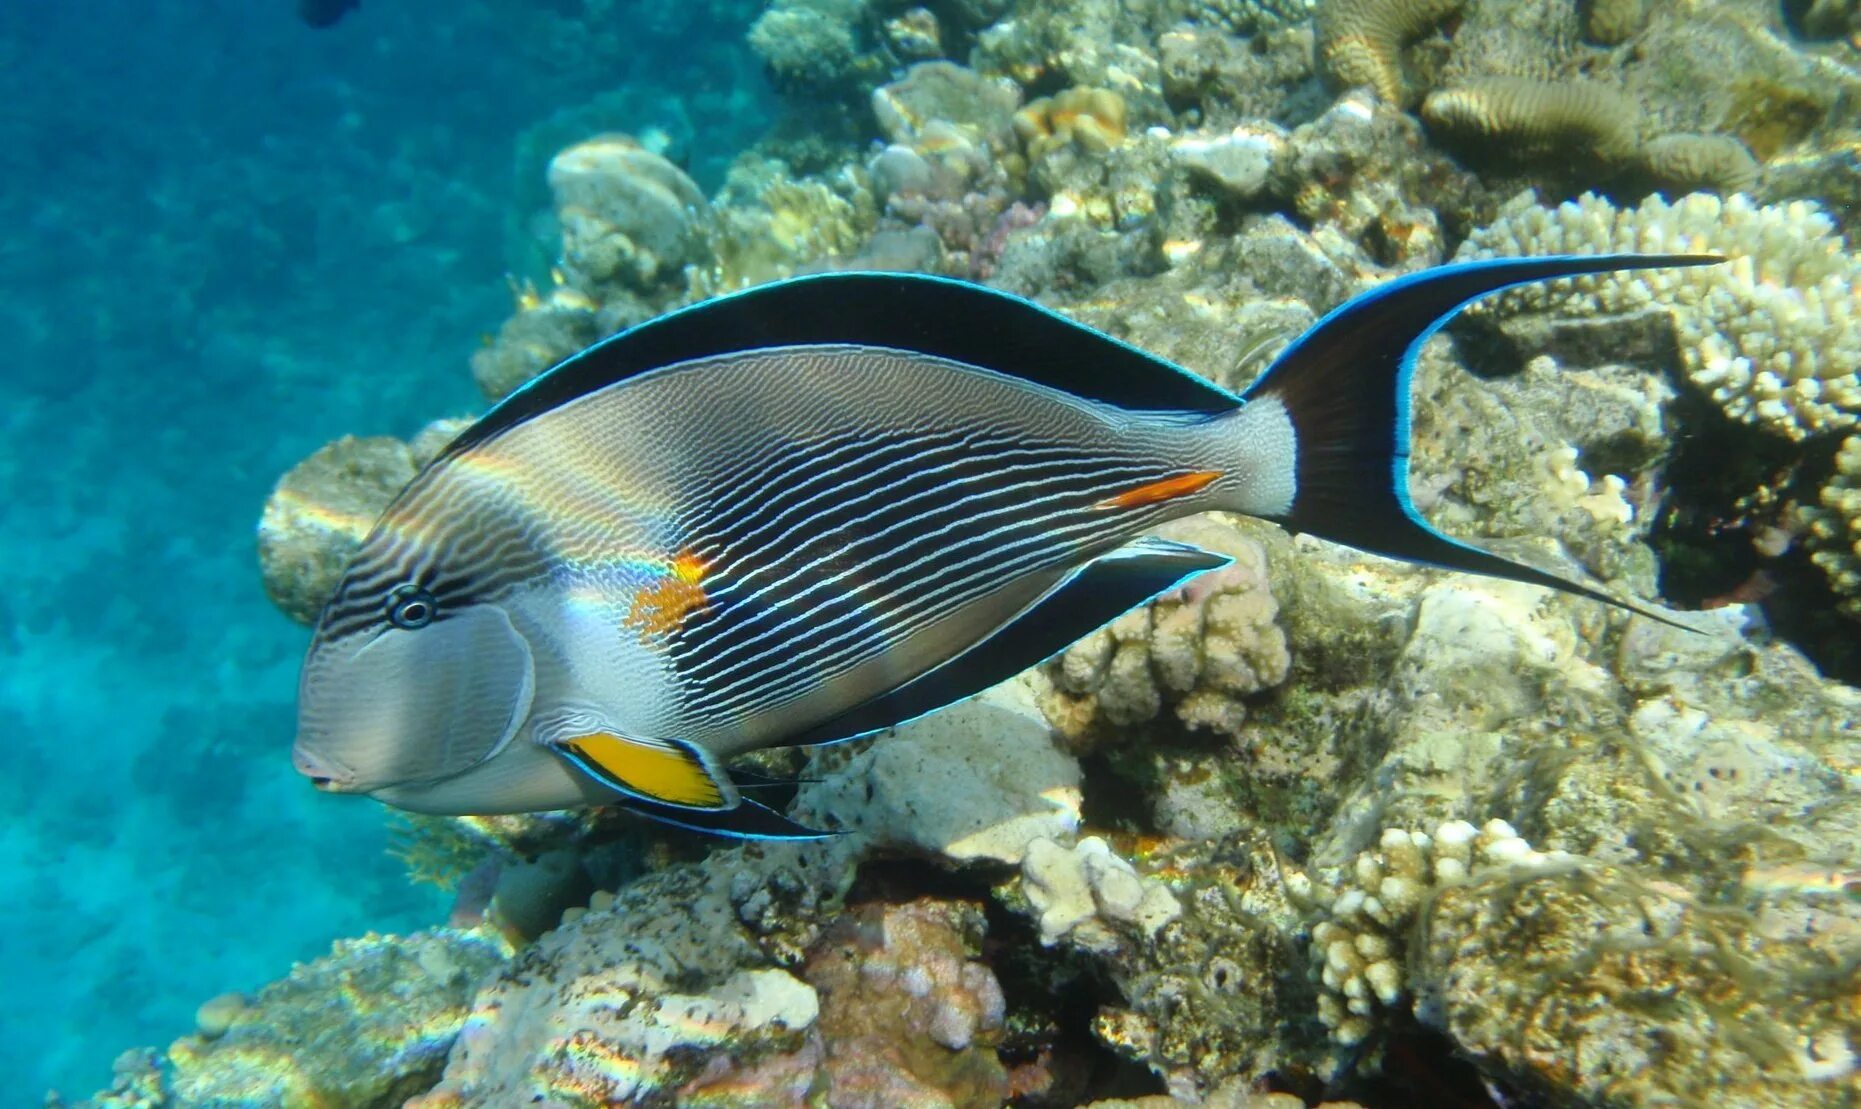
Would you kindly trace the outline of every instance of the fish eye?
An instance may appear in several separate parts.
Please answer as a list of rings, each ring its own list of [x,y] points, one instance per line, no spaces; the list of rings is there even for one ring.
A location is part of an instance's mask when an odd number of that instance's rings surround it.
[[[394,626],[409,630],[423,627],[431,623],[437,614],[437,603],[433,595],[416,585],[410,583],[397,586],[389,594],[387,600],[388,619]]]

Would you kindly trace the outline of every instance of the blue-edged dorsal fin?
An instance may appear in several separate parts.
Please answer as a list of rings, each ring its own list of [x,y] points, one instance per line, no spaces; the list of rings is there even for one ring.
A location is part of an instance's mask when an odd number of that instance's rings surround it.
[[[802,345],[864,345],[908,350],[989,369],[1091,399],[1135,410],[1219,413],[1236,407],[1234,395],[1174,365],[1023,298],[964,281],[928,275],[850,271],[798,277],[715,298],[653,319],[595,344],[570,357],[507,397],[451,444],[445,454],[455,454],[568,401],[638,375],[671,364],[770,347]]]
[[[1135,607],[1201,573],[1229,564],[1230,558],[1197,547],[1146,537],[1093,560],[1066,576],[1031,605],[967,651],[886,694],[855,707],[826,722],[780,742],[785,745],[832,743],[882,730],[967,699],[1039,663]]]

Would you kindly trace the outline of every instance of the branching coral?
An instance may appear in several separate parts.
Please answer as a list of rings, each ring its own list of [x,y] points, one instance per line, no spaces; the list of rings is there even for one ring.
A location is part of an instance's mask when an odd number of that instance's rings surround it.
[[[1843,612],[1861,619],[1861,436],[1850,436],[1843,443],[1836,457],[1836,472],[1820,491],[1817,504],[1800,507],[1798,515],[1813,561],[1824,570],[1835,593],[1842,598]]]
[[[1046,666],[1054,687],[1041,704],[1058,731],[1071,743],[1085,746],[1153,719],[1167,706],[1184,725],[1235,736],[1247,714],[1242,698],[1284,681],[1290,666],[1285,636],[1276,623],[1278,608],[1268,583],[1265,553],[1257,543],[1217,524],[1192,522],[1183,530],[1172,530],[1234,557],[1234,564],[1196,579],[1177,593],[1131,613],[1074,645]]]
[[[1687,251],[1724,254],[1730,261],[1717,266],[1645,271],[1547,283],[1506,294],[1495,311],[1570,315],[1635,312],[1658,306],[1672,309],[1684,372],[1732,417],[1794,440],[1855,425],[1861,414],[1861,266],[1827,216],[1809,202],[1761,206],[1741,195],[1725,199],[1698,193],[1671,203],[1655,196],[1628,210],[1590,194],[1554,208],[1541,207],[1525,194],[1506,204],[1496,222],[1475,232],[1457,254],[1461,259],[1526,254]]]
[[[1408,989],[1403,962],[1407,934],[1431,891],[1497,868],[1539,868],[1556,862],[1553,857],[1536,851],[1505,821],[1495,819],[1478,829],[1464,821],[1448,821],[1432,835],[1393,829],[1384,830],[1378,848],[1358,855],[1335,890],[1320,890],[1302,876],[1289,876],[1293,897],[1319,905],[1321,918],[1311,929],[1312,966],[1323,987],[1318,1000],[1318,1015],[1338,1044],[1357,1044],[1369,1034],[1376,1009],[1398,1006]]]
[[[1610,86],[1594,81],[1550,81],[1516,77],[1488,77],[1433,91],[1424,101],[1421,114],[1431,129],[1461,145],[1478,145],[1482,151],[1499,158],[1519,162],[1541,161],[1548,158],[1581,159],[1606,171],[1620,168],[1634,156],[1638,137],[1638,109],[1630,98]]]
[[[1316,10],[1316,49],[1320,70],[1335,89],[1345,89],[1362,85],[1370,85],[1383,100],[1396,105],[1405,102],[1400,53],[1403,45],[1430,30],[1462,7],[1464,0],[1325,0]]]

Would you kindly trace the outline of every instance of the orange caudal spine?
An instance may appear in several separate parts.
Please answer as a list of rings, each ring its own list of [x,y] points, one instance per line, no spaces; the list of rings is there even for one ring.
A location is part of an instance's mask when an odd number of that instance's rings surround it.
[[[1224,475],[1222,471],[1200,471],[1179,475],[1141,485],[1100,501],[1096,507],[1106,509],[1138,507],[1175,499],[1197,493]]]

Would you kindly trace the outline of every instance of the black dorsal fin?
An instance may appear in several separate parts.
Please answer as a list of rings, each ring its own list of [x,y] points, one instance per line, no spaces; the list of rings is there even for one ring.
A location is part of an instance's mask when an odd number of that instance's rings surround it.
[[[507,397],[447,447],[446,455],[455,454],[570,400],[669,364],[769,347],[826,344],[867,345],[903,349],[978,366],[1084,397],[1134,410],[1221,412],[1237,406],[1236,396],[1176,366],[1025,299],[960,280],[920,274],[849,272],[797,277],[717,298],[666,314],[597,343],[567,359]]]

